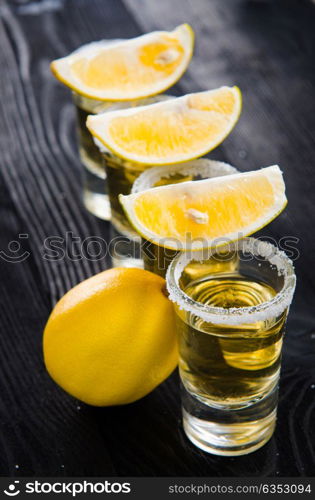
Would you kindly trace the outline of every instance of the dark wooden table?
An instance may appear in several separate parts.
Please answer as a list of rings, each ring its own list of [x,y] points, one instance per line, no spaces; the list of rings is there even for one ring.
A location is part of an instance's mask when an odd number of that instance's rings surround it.
[[[315,292],[314,233],[315,163],[314,153],[315,111],[314,98],[315,6],[308,0],[260,1],[228,0],[39,0],[0,0],[0,165],[1,169],[0,298],[0,474],[28,476],[112,476],[173,476],[312,476],[315,469],[315,330],[314,307]],[[244,171],[277,163],[283,168],[289,202],[287,210],[260,235],[274,238],[289,237],[298,276],[298,286],[288,325],[284,351],[278,424],[275,435],[265,447],[249,456],[237,458],[222,458],[208,455],[195,448],[186,440],[181,429],[177,374],[140,402],[124,407],[99,409],[86,406],[68,396],[51,381],[43,365],[41,341],[43,327],[53,305],[64,292],[81,280],[107,267],[108,260],[75,259],[68,251],[60,261],[45,260],[45,238],[53,235],[65,239],[71,231],[81,246],[89,235],[108,238],[109,224],[96,219],[85,211],[81,201],[80,165],[74,135],[74,115],[69,92],[53,78],[49,70],[49,62],[68,53],[82,44],[102,38],[131,37],[156,29],[170,29],[182,22],[190,22],[196,32],[196,50],[191,66],[173,92],[183,93],[233,84],[239,85],[243,92],[244,106],[239,124],[223,145],[211,153],[211,157],[228,161]]]

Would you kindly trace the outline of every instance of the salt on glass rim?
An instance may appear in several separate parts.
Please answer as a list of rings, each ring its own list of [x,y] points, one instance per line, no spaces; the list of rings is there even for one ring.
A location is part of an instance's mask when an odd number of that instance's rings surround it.
[[[238,173],[238,170],[234,167],[226,163],[205,158],[193,160],[183,163],[153,167],[145,170],[135,181],[132,188],[131,194],[138,193],[154,187],[154,184],[164,178],[168,178],[177,173],[184,175],[199,175],[203,178],[211,178],[229,175]]]
[[[270,301],[264,302],[256,306],[236,308],[226,308],[209,306],[196,301],[189,296],[180,288],[179,281],[185,267],[192,261],[202,261],[206,260],[204,250],[190,253],[183,252],[173,259],[169,267],[166,275],[167,289],[169,294],[169,298],[172,302],[176,303],[179,308],[197,315],[204,321],[217,324],[235,325],[253,323],[260,321],[265,321],[272,317],[276,317],[281,314],[290,306],[294,292],[296,283],[296,278],[292,261],[288,257],[284,252],[268,242],[248,237],[225,246],[223,250],[234,250],[246,252],[258,257],[264,258],[272,265],[276,267],[278,274],[284,276],[284,283],[282,288]],[[208,257],[217,252],[209,250]]]

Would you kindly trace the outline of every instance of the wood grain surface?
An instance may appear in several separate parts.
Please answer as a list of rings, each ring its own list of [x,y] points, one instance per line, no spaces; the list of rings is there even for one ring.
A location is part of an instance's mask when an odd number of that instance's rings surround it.
[[[315,109],[314,96],[315,6],[307,0],[264,1],[228,0],[43,0],[34,1],[0,0],[0,273],[0,476],[43,476],[313,476],[315,468],[315,364],[314,275]],[[187,441],[181,428],[178,380],[176,373],[150,395],[139,402],[125,407],[99,409],[86,406],[68,396],[50,380],[43,366],[41,341],[43,327],[53,305],[61,295],[76,283],[108,266],[108,259],[75,258],[68,251],[61,260],[45,259],[45,237],[78,237],[76,245],[84,245],[90,235],[109,239],[109,225],[86,213],[81,200],[81,169],[75,142],[74,113],[69,92],[51,76],[49,66],[50,60],[63,56],[84,43],[103,38],[129,38],[154,29],[169,29],[182,22],[189,22],[196,32],[196,50],[190,68],[172,92],[176,94],[235,84],[243,90],[244,106],[240,122],[225,143],[210,154],[212,158],[228,161],[244,171],[278,163],[284,172],[289,202],[287,210],[259,235],[265,238],[295,237],[291,241],[298,279],[298,286],[287,329],[283,359],[278,424],[274,437],[266,446],[249,457],[229,458],[214,457],[198,450]]]

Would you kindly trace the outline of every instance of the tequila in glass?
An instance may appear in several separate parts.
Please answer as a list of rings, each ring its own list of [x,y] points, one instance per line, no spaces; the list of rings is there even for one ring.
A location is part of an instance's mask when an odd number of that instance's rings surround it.
[[[111,221],[116,230],[120,233],[131,238],[138,237],[128,221],[118,198],[119,194],[127,195],[131,193],[132,186],[139,175],[152,165],[141,164],[121,158],[109,151],[97,140],[97,143],[102,154],[108,181],[108,190],[112,216]],[[157,96],[114,105],[107,110],[112,111],[148,105],[164,101],[171,98],[171,96],[165,95],[157,95]]]
[[[105,102],[85,97],[73,91],[73,101],[76,109],[77,119],[77,133],[79,153],[84,168],[83,177],[83,200],[86,207],[90,212],[102,219],[110,220],[110,207],[107,190],[106,178],[106,174],[102,159],[101,154],[98,148],[95,144],[92,136],[86,126],[86,120],[88,115],[103,112],[114,103],[110,102]]]
[[[229,175],[237,172],[237,170],[229,164],[204,158],[174,165],[167,165],[160,167],[155,167],[145,170],[138,178],[135,182],[132,188],[132,193],[137,193],[155,187],[170,184],[180,183],[190,181]],[[165,278],[167,269],[169,265],[178,252],[177,250],[173,250],[164,246],[155,244],[143,238],[141,239],[141,253],[144,264],[144,269],[148,270]]]
[[[276,418],[278,385],[284,329],[287,313],[295,289],[295,276],[291,261],[271,244],[250,237],[212,252],[210,257],[201,252],[180,254],[172,261],[167,274],[167,285],[171,300],[175,303],[179,340],[180,362],[180,374],[182,385],[182,404],[184,429],[189,439],[201,449],[219,455],[240,455],[249,453],[263,446],[273,434]]]

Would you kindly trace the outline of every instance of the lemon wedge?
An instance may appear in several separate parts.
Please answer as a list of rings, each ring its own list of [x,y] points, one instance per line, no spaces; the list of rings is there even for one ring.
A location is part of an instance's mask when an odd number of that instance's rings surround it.
[[[146,34],[133,39],[110,42],[106,40],[89,44],[74,52],[66,57],[51,62],[51,69],[57,79],[78,93],[87,97],[100,100],[122,101],[145,97],[162,92],[174,84],[182,75],[186,69],[192,56],[194,41],[194,32],[188,24],[183,24],[171,31],[158,31]]]
[[[120,195],[120,201],[131,223],[140,235],[158,245],[171,249],[180,250],[209,248],[237,240],[251,234],[266,225],[278,215],[284,208],[287,202],[285,194],[285,186],[281,171],[277,165],[255,171],[196,181],[191,181],[152,188],[145,191],[126,196]]]
[[[225,86],[217,89],[191,94],[150,105],[110,112],[88,117],[87,126],[92,134],[109,149],[119,156],[137,163],[155,165],[179,163],[193,159],[203,155],[219,145],[230,132],[238,120],[241,110],[241,93],[237,87],[229,87]]]

